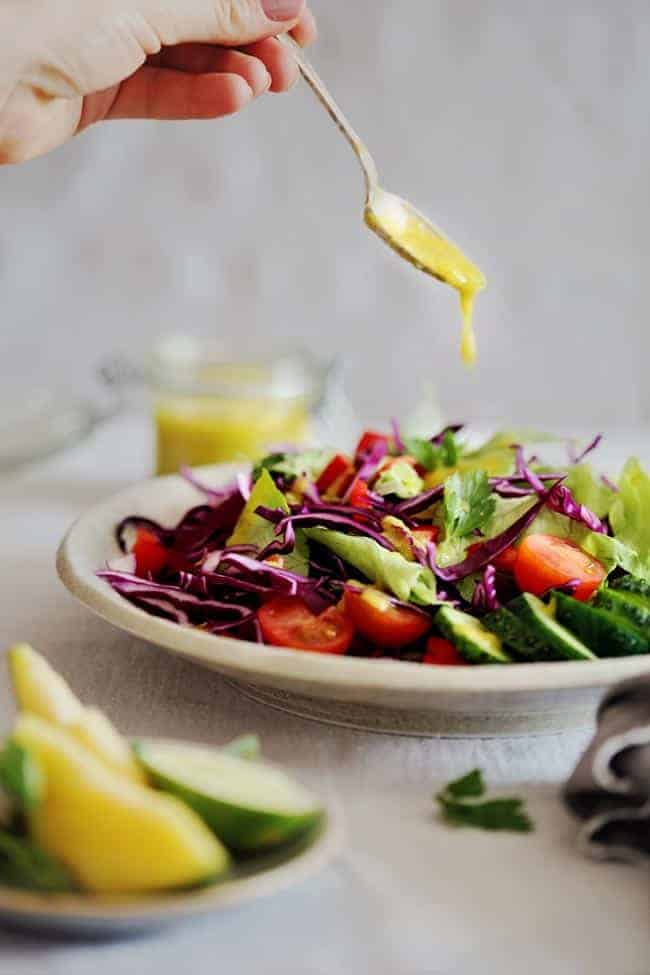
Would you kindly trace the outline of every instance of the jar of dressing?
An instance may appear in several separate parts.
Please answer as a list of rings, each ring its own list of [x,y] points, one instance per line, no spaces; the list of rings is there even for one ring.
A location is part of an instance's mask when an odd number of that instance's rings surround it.
[[[156,450],[155,466],[157,474],[176,473],[180,467],[258,458],[275,445],[285,444],[300,445],[323,437],[322,420],[328,414],[327,399],[335,373],[332,362],[321,362],[301,350],[276,350],[247,360],[230,354],[221,342],[177,334],[159,341],[154,349],[145,372],[147,384],[152,395]]]

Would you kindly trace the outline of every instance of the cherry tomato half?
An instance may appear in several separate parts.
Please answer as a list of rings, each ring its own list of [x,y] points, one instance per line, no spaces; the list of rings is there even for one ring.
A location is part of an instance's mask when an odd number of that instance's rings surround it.
[[[158,574],[169,562],[169,551],[160,541],[155,534],[145,529],[141,528],[137,530],[135,541],[131,551],[136,561],[136,574],[145,577]]]
[[[344,455],[340,454],[336,454],[321,473],[316,482],[317,489],[322,493],[328,490],[341,475],[345,473],[351,466],[349,459]]]
[[[530,534],[519,545],[515,567],[515,580],[522,591],[541,595],[549,589],[567,584],[574,579],[580,583],[572,595],[580,601],[587,601],[605,579],[606,573],[601,563],[572,543],[554,536],[542,534]]]
[[[373,643],[382,647],[397,649],[414,642],[426,633],[431,625],[431,620],[425,613],[396,605],[383,593],[371,587],[357,591],[347,589],[345,597],[345,607],[347,613],[361,634]]]
[[[354,634],[354,626],[352,622],[338,606],[329,608],[319,615],[314,614],[301,598],[293,596],[278,596],[261,606],[258,612],[258,618],[264,638],[268,644],[319,653],[344,654],[351,645]]]
[[[425,654],[422,661],[423,664],[453,666],[466,665],[466,661],[461,656],[455,646],[449,641],[445,639],[437,637],[430,637],[427,641]]]

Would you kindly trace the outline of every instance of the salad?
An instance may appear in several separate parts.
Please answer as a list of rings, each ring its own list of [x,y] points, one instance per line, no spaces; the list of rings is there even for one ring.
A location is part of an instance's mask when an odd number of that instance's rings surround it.
[[[162,525],[142,513],[127,516],[115,529],[122,554],[98,573],[115,591],[144,611],[188,627],[295,650],[372,657],[394,657],[429,665],[511,664],[523,661],[582,660],[650,652],[650,478],[634,457],[626,463],[617,484],[596,472],[590,462],[600,436],[578,452],[571,443],[568,462],[550,466],[536,453],[548,438],[515,431],[499,433],[479,446],[472,446],[462,425],[449,426],[429,438],[405,436],[394,422],[390,432],[365,431],[352,453],[312,450],[277,449],[225,489],[216,489],[183,472],[204,498],[174,525]]]

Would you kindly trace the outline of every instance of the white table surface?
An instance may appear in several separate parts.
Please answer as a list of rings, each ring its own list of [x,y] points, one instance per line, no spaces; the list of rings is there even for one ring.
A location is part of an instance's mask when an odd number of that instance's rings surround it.
[[[147,432],[140,421],[122,418],[81,446],[28,471],[0,478],[0,645],[27,639],[48,656],[85,700],[102,707],[126,733],[160,734],[217,743],[243,732],[258,731],[268,756],[288,764],[315,787],[341,801],[347,819],[347,846],[340,860],[304,885],[269,900],[137,940],[95,943],[48,940],[0,930],[1,975],[149,975],[175,975],[180,970],[276,975],[361,975],[490,975],[525,971],[527,975],[647,975],[650,965],[650,882],[644,869],[586,862],[573,849],[574,825],[558,801],[558,784],[569,773],[588,738],[588,729],[565,735],[507,740],[422,740],[373,735],[305,722],[244,700],[217,676],[118,632],[74,602],[55,577],[54,556],[60,536],[79,512],[146,473],[150,462]],[[479,765],[493,787],[526,795],[538,829],[531,835],[495,835],[445,827],[434,815],[431,797],[434,787]],[[12,709],[5,667],[0,678],[3,721],[9,727]]]

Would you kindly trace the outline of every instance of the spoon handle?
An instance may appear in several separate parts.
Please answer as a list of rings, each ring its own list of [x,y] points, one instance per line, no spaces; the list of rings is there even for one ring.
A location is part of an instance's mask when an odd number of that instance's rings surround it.
[[[277,38],[287,48],[291,51],[302,75],[305,80],[351,146],[361,165],[365,179],[367,198],[369,200],[378,183],[378,175],[375,163],[368,149],[362,141],[320,77],[303,52],[302,48],[286,33]]]

